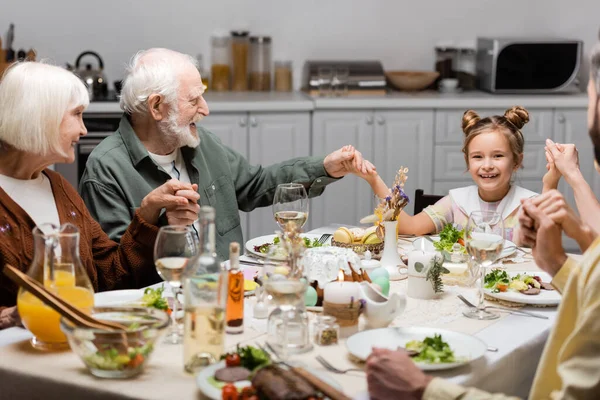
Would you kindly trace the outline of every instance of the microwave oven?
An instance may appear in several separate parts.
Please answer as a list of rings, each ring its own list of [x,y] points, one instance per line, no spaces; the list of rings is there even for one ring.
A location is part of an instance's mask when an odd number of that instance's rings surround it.
[[[477,47],[476,63],[477,85],[479,89],[494,93],[562,93],[581,92],[579,77],[583,48],[583,41],[562,39],[527,39],[505,38],[477,38]]]

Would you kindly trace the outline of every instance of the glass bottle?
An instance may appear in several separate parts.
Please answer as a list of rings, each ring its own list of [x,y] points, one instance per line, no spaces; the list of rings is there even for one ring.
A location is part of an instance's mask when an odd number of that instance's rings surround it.
[[[58,227],[51,224],[44,224],[33,229],[34,247],[34,254],[32,264],[26,274],[71,304],[89,313],[94,305],[94,289],[79,257],[79,230],[75,225],[68,223]],[[18,311],[24,326],[34,335],[31,341],[34,348],[45,350],[56,350],[68,348],[67,340],[60,328],[60,315],[42,302],[25,289],[20,288],[17,298]]]
[[[229,36],[216,35],[211,38],[212,52],[211,81],[211,89],[215,91],[230,91],[230,63],[229,56],[230,52],[229,41]]]
[[[227,333],[237,334],[243,332],[244,306],[244,276],[239,264],[240,246],[238,242],[231,242],[229,249],[229,260],[230,268],[228,274],[228,293],[226,313],[226,319],[227,323],[226,330]]]
[[[292,91],[292,61],[274,61],[274,71],[275,91],[282,92],[288,92]]]
[[[271,91],[271,38],[267,36],[254,36],[250,38],[251,54],[250,77],[250,90],[255,91]]]
[[[249,45],[249,31],[232,31],[231,48],[232,70],[232,91],[248,91],[248,79]]]
[[[223,269],[215,251],[215,238],[214,233],[215,209],[208,206],[202,206],[199,214],[201,251],[191,259],[186,267],[183,280],[184,294],[184,367],[187,372],[193,373],[206,366],[218,361],[224,350],[226,306],[227,296],[227,272]]]
[[[340,336],[340,329],[339,325],[336,321],[336,317],[325,315],[318,316],[314,325],[315,341],[316,345],[324,346],[337,344]]]

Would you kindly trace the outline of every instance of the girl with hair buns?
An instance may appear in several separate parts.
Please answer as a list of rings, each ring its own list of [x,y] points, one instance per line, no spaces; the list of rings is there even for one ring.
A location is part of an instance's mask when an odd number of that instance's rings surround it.
[[[520,200],[536,196],[536,193],[513,184],[513,174],[522,166],[524,145],[524,139],[521,129],[529,120],[529,113],[524,107],[514,106],[506,111],[502,116],[493,116],[482,118],[473,110],[468,110],[463,114],[462,127],[465,136],[463,150],[467,168],[476,185],[450,190],[449,194],[417,215],[411,216],[403,211],[399,218],[398,233],[421,235],[440,232],[446,224],[453,224],[464,227],[471,212],[480,210],[497,211],[503,215],[507,239],[513,240],[513,230],[518,226],[517,213],[520,206]],[[544,177],[544,191],[556,188],[560,175],[554,167],[553,163],[548,163],[548,172]],[[378,196],[383,197],[387,195],[386,185],[382,182],[378,184],[372,184],[372,188]]]

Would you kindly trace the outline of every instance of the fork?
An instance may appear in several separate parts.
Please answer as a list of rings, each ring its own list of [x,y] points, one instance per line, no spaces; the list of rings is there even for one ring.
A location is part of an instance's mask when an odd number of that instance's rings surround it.
[[[319,238],[318,243],[322,245],[323,244],[333,235],[331,234],[325,233]]]
[[[507,312],[512,314],[528,316],[544,319],[548,319],[548,317],[543,315],[523,310],[515,310],[502,307],[494,306],[485,306],[484,309],[492,309]],[[458,298],[464,303],[468,306],[472,308],[476,308],[476,306],[465,298],[465,297],[460,294],[459,293]]]
[[[339,374],[344,374],[348,372],[354,371],[359,372],[366,372],[362,369],[358,368],[343,369],[339,369],[335,367],[327,361],[321,356],[317,355],[315,359],[329,371],[332,372]]]

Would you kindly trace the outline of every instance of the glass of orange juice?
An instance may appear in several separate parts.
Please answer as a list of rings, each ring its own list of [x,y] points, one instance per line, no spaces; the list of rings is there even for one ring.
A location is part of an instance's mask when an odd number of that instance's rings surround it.
[[[68,223],[59,227],[49,224],[44,224],[33,229],[34,243],[34,258],[27,274],[69,303],[84,310],[91,311],[94,304],[94,291],[88,276],[79,258],[79,231],[75,225]],[[34,336],[31,341],[34,348],[45,350],[56,350],[68,348],[67,340],[59,325],[60,315],[42,302],[25,289],[21,288],[17,298],[17,307],[23,324]]]

